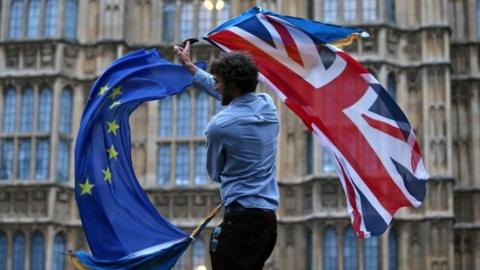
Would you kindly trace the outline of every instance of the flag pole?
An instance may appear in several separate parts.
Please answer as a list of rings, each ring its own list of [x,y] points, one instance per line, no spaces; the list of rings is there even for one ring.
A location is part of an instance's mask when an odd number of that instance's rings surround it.
[[[200,225],[196,227],[190,235],[190,238],[193,240],[197,237],[200,232],[204,229],[211,220],[221,209],[223,205],[224,204],[219,204],[216,208],[211,211],[210,212],[205,219]]]

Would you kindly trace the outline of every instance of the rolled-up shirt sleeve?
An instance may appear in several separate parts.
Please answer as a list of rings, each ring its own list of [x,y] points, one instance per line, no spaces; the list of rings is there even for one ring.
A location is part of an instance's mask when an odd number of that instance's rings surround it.
[[[211,96],[218,100],[220,100],[220,96],[219,94],[214,88],[215,83],[212,75],[205,71],[199,68],[198,68],[194,75],[193,76],[193,86],[196,88],[206,92]]]

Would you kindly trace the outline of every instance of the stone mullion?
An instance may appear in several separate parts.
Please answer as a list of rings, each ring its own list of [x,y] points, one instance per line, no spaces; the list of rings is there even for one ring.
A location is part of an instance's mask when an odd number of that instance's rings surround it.
[[[0,133],[1,133],[5,132],[3,131],[4,127],[3,128],[4,110],[4,106],[5,108],[4,102],[4,98],[6,89],[4,84],[0,84]],[[1,148],[0,146],[0,150],[1,152]]]
[[[39,32],[39,37],[43,37],[45,35],[44,31],[45,21],[45,9],[46,1],[48,0],[40,0],[40,10],[39,23],[38,27],[40,28],[38,34]]]
[[[346,228],[346,226],[339,226],[338,223],[336,227],[337,239],[337,257],[338,269],[344,269],[344,232]],[[347,226],[349,225],[348,223]],[[343,231],[342,229],[343,227]]]
[[[16,96],[15,113],[15,126],[13,132],[11,133],[12,139],[13,148],[12,169],[12,175],[11,180],[15,181],[17,180],[18,156],[19,147],[18,146],[19,142],[18,137],[18,133],[20,121],[21,101],[21,89],[19,83],[14,84]]]
[[[156,154],[159,148],[159,144],[156,143],[157,134],[158,128],[158,121],[159,113],[158,115],[159,107],[159,101],[147,103],[147,107],[148,123],[147,127],[146,148],[146,182],[147,186],[155,186],[156,182],[156,169],[158,162],[156,162],[157,159]]]
[[[53,182],[57,181],[56,167],[57,165],[58,147],[60,139],[58,128],[58,117],[60,114],[59,106],[61,105],[59,101],[61,92],[61,82],[57,80],[57,81],[53,82],[51,86],[52,92],[52,101],[51,124],[51,129],[49,133],[50,145],[50,152],[49,159],[50,157],[49,170],[49,180]]]
[[[175,138],[171,144],[171,155],[172,157],[170,165],[170,185],[168,186],[172,187],[176,185],[176,173],[175,169],[176,167],[177,143]],[[172,137],[176,138],[177,130],[177,110],[178,96],[176,95],[172,97],[172,108],[173,112],[172,119]]]
[[[189,183],[190,185],[194,185],[194,179],[195,157],[195,150],[196,142],[191,140],[196,136],[195,131],[196,117],[196,96],[192,90],[188,89],[186,90],[189,91],[191,103],[190,106],[192,111],[191,112],[191,118],[189,122],[191,123],[190,134],[190,139],[188,144],[189,146],[189,160],[188,169]]]
[[[480,123],[480,95],[479,86],[477,83],[477,87],[472,93],[472,97],[470,100],[470,113],[471,117],[470,119],[471,123],[465,123],[471,127],[471,135],[469,141],[472,153],[471,154],[471,161],[476,161],[480,160],[480,129],[479,125],[474,123]],[[472,165],[472,170],[471,174],[472,180],[472,188],[480,188],[480,166],[474,166],[474,164],[470,164]]]
[[[192,33],[194,37],[199,37],[199,14],[202,3],[198,0],[192,0],[193,9],[193,13],[192,24],[193,22],[192,29]],[[213,13],[213,10],[210,12]]]
[[[176,28],[174,32],[175,34],[173,42],[177,42],[180,40],[181,34],[181,14],[182,0],[177,0],[175,1],[176,9],[176,14],[175,19],[176,23],[174,25],[175,29]]]
[[[9,17],[10,11],[10,1],[3,1],[3,3],[0,3],[0,17],[0,41],[3,41],[7,39],[8,35],[8,30],[10,15]]]
[[[71,122],[71,131],[76,131],[79,129],[83,108],[85,97],[83,94],[86,93],[83,89],[84,85],[79,85],[75,86],[72,86],[72,102],[73,102]],[[70,147],[69,174],[69,182],[74,185],[75,181],[74,160],[74,152],[77,136],[74,136],[71,140]],[[71,139],[72,134],[69,134]],[[81,180],[83,179],[78,179]]]
[[[317,232],[316,231],[317,238],[316,240],[319,248],[317,256],[317,264],[315,269],[323,270],[323,262],[324,258],[323,253],[323,238],[324,230],[326,229],[324,223],[321,223],[316,226]]]
[[[57,3],[57,9],[56,28],[56,33],[55,37],[60,38],[61,38],[65,35],[63,35],[64,31],[64,18],[65,6],[66,0],[59,0]]]
[[[24,232],[25,238],[25,253],[24,251],[25,257],[24,262],[27,270],[28,268],[29,270],[31,263],[31,255],[32,239],[33,233],[29,228],[28,230]],[[30,203],[29,205],[31,205]]]

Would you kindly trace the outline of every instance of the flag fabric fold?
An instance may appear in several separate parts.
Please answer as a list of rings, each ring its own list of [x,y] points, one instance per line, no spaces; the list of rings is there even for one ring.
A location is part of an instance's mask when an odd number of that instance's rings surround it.
[[[114,61],[97,80],[92,87],[85,107],[80,125],[75,148],[75,194],[80,216],[88,243],[92,254],[80,251],[74,253],[75,258],[85,265],[92,269],[170,269],[193,239],[159,214],[138,182],[134,172],[131,157],[131,144],[129,116],[143,102],[158,99],[177,94],[185,90],[192,82],[192,74],[182,66],[173,64],[162,58],[156,50],[140,50],[128,54]]]
[[[227,52],[234,51],[248,51],[260,69],[259,79],[276,93],[281,100],[302,119],[307,127],[324,147],[333,157],[342,186],[345,192],[348,211],[353,227],[359,238],[381,235],[388,227],[396,211],[401,207],[410,206],[416,207],[420,206],[425,196],[427,173],[423,163],[418,142],[406,117],[399,107],[382,86],[364,67],[349,55],[332,44],[346,45],[360,35],[367,36],[362,29],[349,28],[281,15],[255,7],[209,32],[205,39]]]

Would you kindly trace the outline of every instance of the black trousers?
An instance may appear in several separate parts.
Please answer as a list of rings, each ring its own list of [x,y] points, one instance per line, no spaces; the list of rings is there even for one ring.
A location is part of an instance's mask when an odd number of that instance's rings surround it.
[[[275,245],[277,236],[277,224],[275,212],[261,212],[247,213],[233,213],[225,216],[223,221],[219,226],[215,228],[210,239],[210,256],[213,270],[255,270],[263,269],[264,264],[271,254]]]

